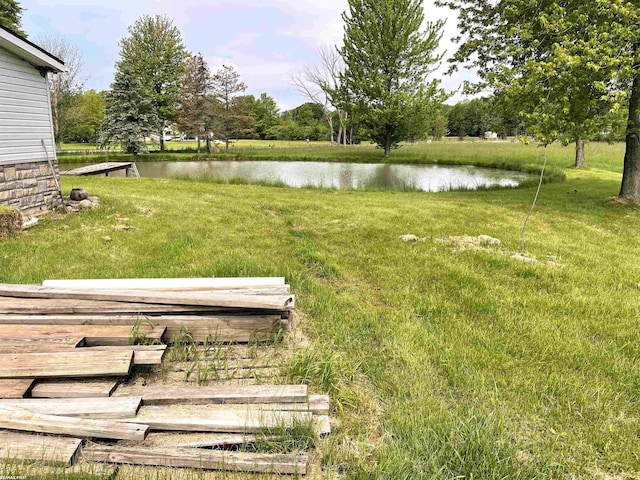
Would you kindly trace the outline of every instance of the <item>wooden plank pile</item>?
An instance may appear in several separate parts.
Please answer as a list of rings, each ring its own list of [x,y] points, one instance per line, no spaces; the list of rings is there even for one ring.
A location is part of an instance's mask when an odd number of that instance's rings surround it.
[[[308,459],[304,453],[280,454],[232,452],[226,448],[266,440],[274,442],[297,435],[329,434],[329,397],[309,395],[305,385],[222,385],[169,387],[126,383],[134,368],[161,365],[172,341],[200,343],[220,342],[229,343],[272,340],[288,329],[294,299],[283,279],[186,279],[45,281],[42,286],[0,284],[0,459],[27,460],[49,465],[72,466],[78,461],[100,463],[195,468],[230,471],[305,475]]]

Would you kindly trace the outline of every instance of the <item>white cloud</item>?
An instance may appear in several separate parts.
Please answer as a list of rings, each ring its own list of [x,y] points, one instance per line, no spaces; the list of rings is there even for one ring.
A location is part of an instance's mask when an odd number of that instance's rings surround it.
[[[112,78],[113,66],[119,55],[118,41],[127,34],[126,28],[143,14],[165,14],[171,17],[183,33],[187,46],[191,51],[203,54],[214,71],[224,63],[235,66],[252,93],[266,91],[284,106],[289,107],[304,101],[290,82],[291,75],[301,72],[304,66],[319,62],[317,51],[323,45],[339,44],[342,40],[343,30],[341,15],[348,7],[347,0],[220,0],[213,2],[206,0],[85,0],[22,0],[22,5],[26,10],[24,17],[25,25],[33,36],[56,32],[70,37],[84,51],[90,77],[89,87],[101,89],[108,88]],[[426,21],[447,20],[440,48],[451,54],[456,49],[449,39],[457,34],[455,15],[448,10],[434,7],[433,0],[423,0]],[[444,88],[454,90],[462,83],[463,75],[459,73],[451,77],[444,76],[448,66],[445,61],[434,75],[442,78]]]

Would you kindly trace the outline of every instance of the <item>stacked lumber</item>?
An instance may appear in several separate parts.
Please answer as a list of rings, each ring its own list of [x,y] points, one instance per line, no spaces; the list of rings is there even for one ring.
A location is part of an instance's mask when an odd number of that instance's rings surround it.
[[[307,471],[309,438],[329,434],[329,397],[309,394],[305,385],[257,385],[243,379],[247,373],[278,371],[270,358],[257,358],[256,349],[269,349],[268,343],[289,329],[295,300],[283,278],[226,279],[47,280],[41,285],[0,285],[0,460],[36,461],[39,468],[60,468],[94,466],[99,470],[106,464],[192,468],[226,471],[304,475]],[[195,364],[215,373],[217,384],[188,387],[185,372]],[[278,454],[243,452],[241,446],[264,441],[295,445],[295,438],[301,437],[299,448],[277,449]],[[144,371],[161,364],[163,378],[176,374],[183,378],[169,385],[147,384]],[[197,354],[184,355],[186,343]]]
[[[178,337],[201,343],[206,341],[231,342],[270,341],[281,332],[290,328],[290,314],[294,307],[294,298],[284,278],[270,278],[133,279],[83,280],[45,280],[42,285],[18,285],[0,284],[0,330],[4,324],[9,332],[12,325],[72,326],[76,325],[132,327],[143,324],[166,328],[162,341],[169,344]],[[71,344],[75,338],[68,338],[66,343]]]
[[[308,457],[303,451],[286,454],[260,454],[228,451],[229,446],[239,446],[264,440],[275,442],[294,438],[292,432],[301,428],[319,435],[327,435],[328,397],[309,395],[305,385],[272,385],[232,387],[184,387],[171,390],[149,387],[139,389],[140,395],[134,396],[127,392],[106,398],[18,399],[0,401],[0,448],[0,459],[32,460],[43,464],[72,466],[80,459],[89,463],[100,463],[193,468],[229,471],[304,475],[307,471]],[[85,438],[92,440],[83,448]]]

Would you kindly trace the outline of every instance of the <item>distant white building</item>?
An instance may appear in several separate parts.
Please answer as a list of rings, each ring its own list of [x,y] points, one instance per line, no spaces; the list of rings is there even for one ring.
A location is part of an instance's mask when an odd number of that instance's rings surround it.
[[[498,134],[496,132],[488,131],[486,132],[484,132],[483,137],[485,140],[494,140],[498,138]]]
[[[62,200],[56,186],[56,178],[58,174],[47,75],[64,71],[64,62],[28,40],[0,26],[0,204],[15,206],[25,215],[37,214],[60,204]]]

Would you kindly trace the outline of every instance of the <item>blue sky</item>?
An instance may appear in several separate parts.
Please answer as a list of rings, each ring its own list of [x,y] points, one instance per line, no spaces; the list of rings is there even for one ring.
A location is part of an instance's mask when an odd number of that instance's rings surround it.
[[[282,109],[292,108],[306,101],[291,84],[291,76],[300,73],[306,65],[318,63],[318,49],[324,45],[333,45],[341,42],[343,32],[341,14],[347,7],[347,0],[217,0],[21,0],[21,5],[25,10],[23,14],[23,27],[34,41],[44,35],[60,35],[77,44],[83,53],[86,88],[107,89],[113,79],[114,65],[119,57],[119,40],[127,35],[127,28],[143,14],[164,14],[172,18],[182,33],[186,47],[194,53],[202,52],[213,72],[224,64],[234,65],[249,88],[247,92],[256,95],[265,92],[274,97]],[[456,17],[447,10],[434,7],[432,0],[424,0],[426,21],[448,19],[440,49],[453,53],[454,47],[448,40],[456,34]],[[457,89],[464,79],[470,78],[468,71],[446,78],[443,67],[433,75],[440,76],[447,91]],[[456,95],[452,100],[458,100],[461,95]]]

